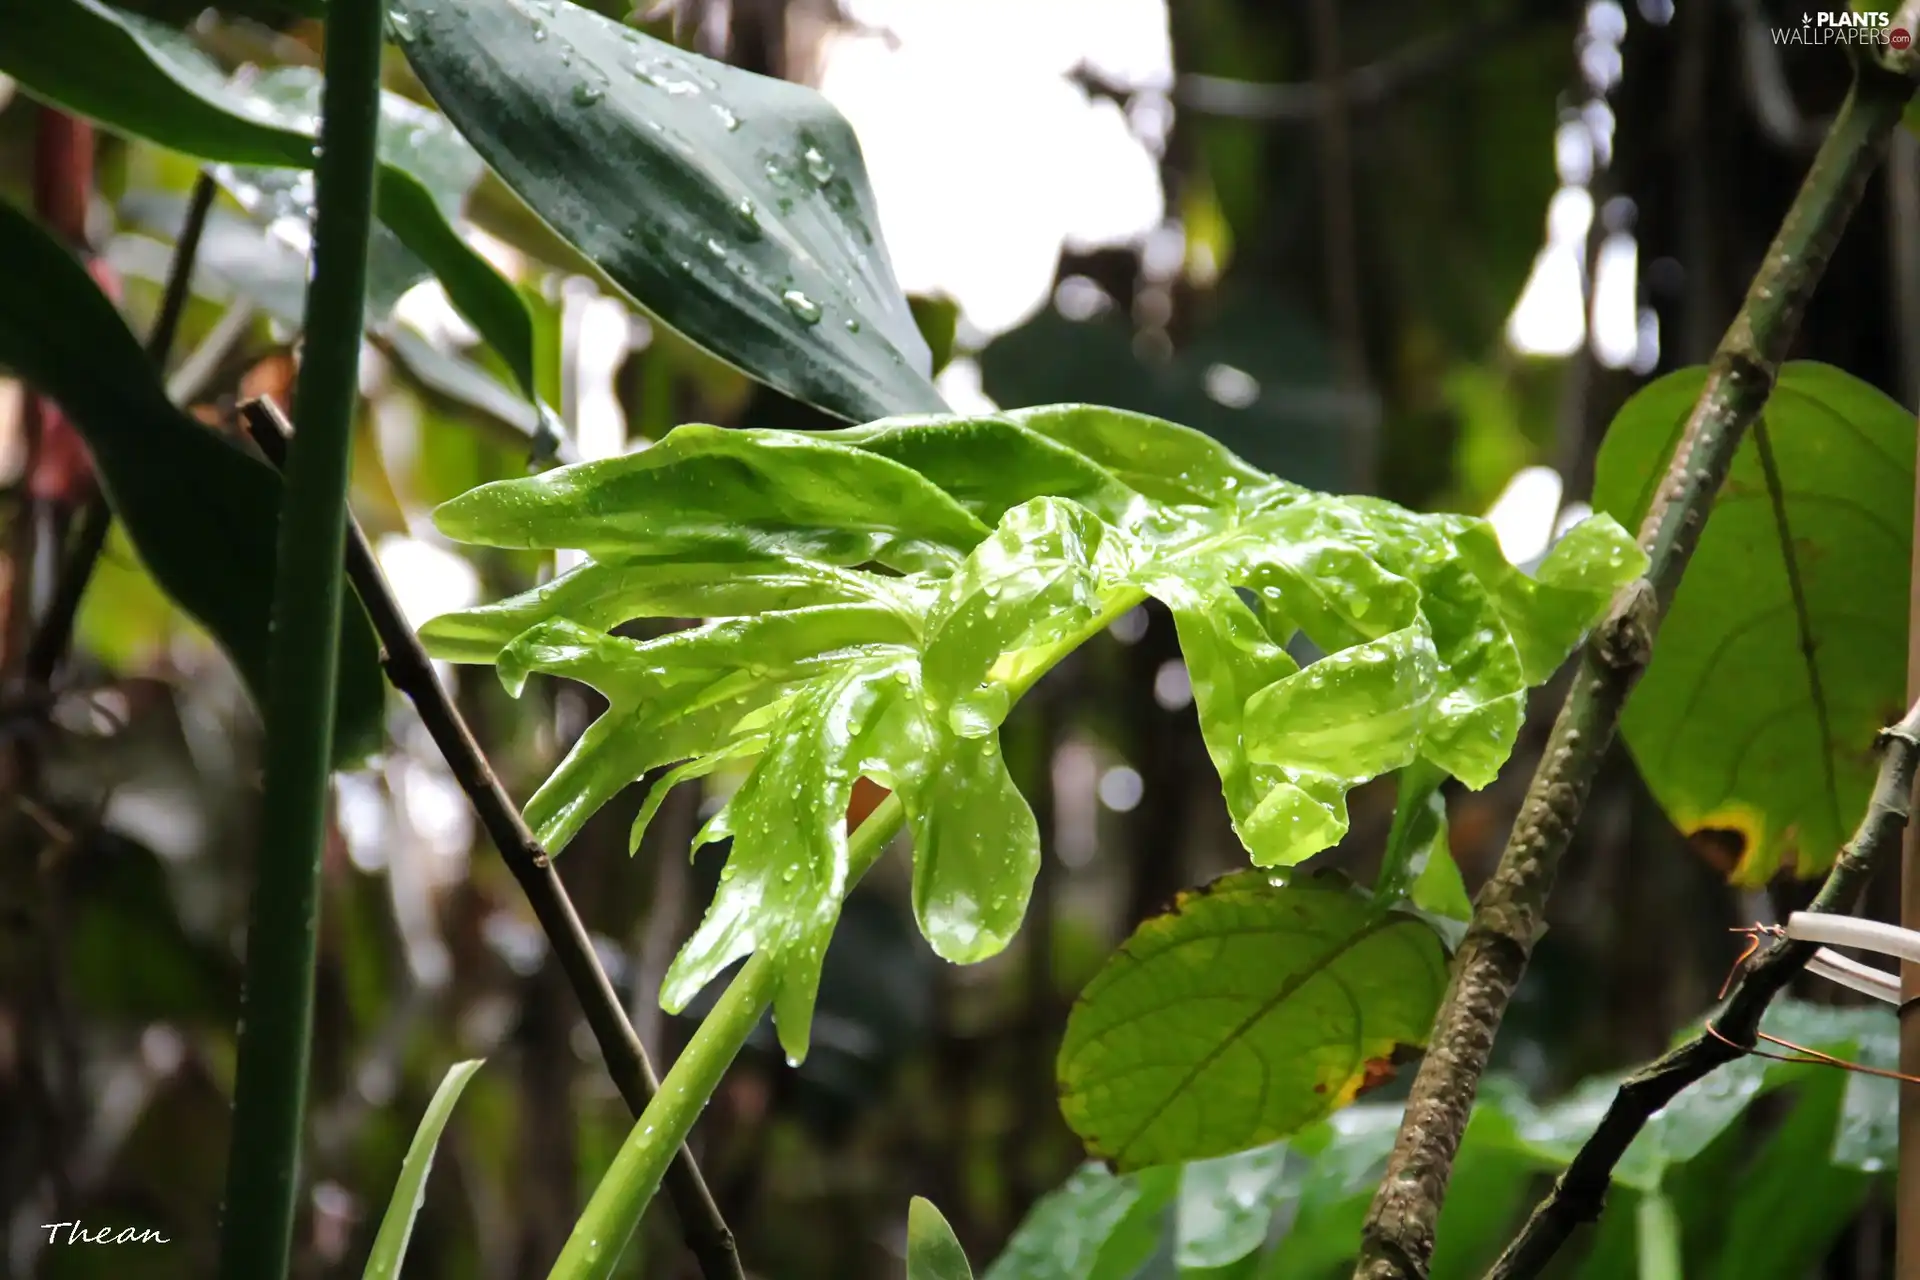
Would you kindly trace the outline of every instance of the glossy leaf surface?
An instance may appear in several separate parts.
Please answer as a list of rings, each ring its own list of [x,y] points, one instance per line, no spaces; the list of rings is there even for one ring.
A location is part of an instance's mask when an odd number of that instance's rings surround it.
[[[181,32],[93,0],[36,0],[8,6],[0,27],[0,68],[37,97],[114,129],[216,164],[224,184],[264,223],[285,215],[310,220],[311,196],[311,169],[316,141],[318,78],[297,67],[229,78]],[[461,205],[480,169],[471,149],[439,119],[394,94],[383,95],[378,210],[385,231],[375,233],[373,278],[395,281],[434,272],[455,304],[505,361],[525,394],[533,396],[532,328],[523,303],[511,285],[461,239],[454,227]],[[372,301],[390,305],[398,294]]]
[[[674,1009],[748,950],[774,949],[783,959],[778,1016],[789,1053],[803,1052],[812,990],[848,874],[841,796],[863,774],[900,795],[915,845],[914,901],[921,928],[941,956],[964,963],[996,953],[1019,926],[1038,859],[1038,831],[1001,758],[997,730],[1018,697],[1061,657],[1151,594],[1174,609],[1207,741],[1239,833],[1257,863],[1285,867],[1336,842],[1348,826],[1344,795],[1356,784],[1419,760],[1484,785],[1509,752],[1527,682],[1543,678],[1644,559],[1620,529],[1604,519],[1575,529],[1530,579],[1505,563],[1483,521],[1413,514],[1374,500],[1332,498],[1264,477],[1198,432],[1116,410],[1064,406],[989,417],[890,419],[822,435],[684,426],[641,453],[479,487],[438,510],[440,529],[464,541],[519,548],[587,550],[588,562],[528,594],[429,622],[422,634],[440,657],[497,664],[512,688],[533,671],[586,680],[611,702],[528,806],[529,821],[557,850],[602,803],[655,767],[680,765],[668,783],[756,756],[750,777],[702,836],[734,843],[713,909],[670,972],[662,998]],[[643,643],[607,634],[622,623],[644,617],[707,617],[708,625]],[[1302,629],[1329,655],[1302,670],[1282,646]]]
[[[8,287],[0,290],[0,364],[58,403],[83,434],[113,507],[145,565],[167,594],[205,627],[225,650],[257,699],[266,689],[269,621],[281,487],[279,473],[174,408],[139,343],[81,265],[36,224],[9,204],[0,201],[0,258],[7,263]],[[343,619],[335,734],[337,758],[354,761],[377,747],[382,732],[385,685],[371,628],[359,608],[349,608]]]
[[[1651,789],[1677,826],[1730,863],[1737,879],[1758,884],[1788,864],[1804,875],[1824,873],[1867,801],[1876,769],[1873,754],[1861,749],[1903,710],[1915,447],[1912,416],[1883,393],[1839,370],[1809,362],[1784,367],[1762,417],[1741,447],[1660,634],[1651,665],[1626,707],[1621,730]],[[1617,415],[1596,462],[1595,505],[1633,528],[1644,512],[1706,375],[1696,368],[1677,372],[1643,389]]]
[[[857,141],[845,121],[813,90],[692,55],[566,0],[473,0],[459,4],[394,0],[392,24],[419,78],[442,108],[519,197],[635,300],[697,344],[795,398],[852,421],[945,407],[927,379],[930,357],[891,270]]]
[[[1302,879],[1290,884],[1271,873],[1239,872],[1180,898],[1172,912],[1144,922],[1083,991],[1070,1016],[1058,1060],[1062,1113],[1092,1152],[1124,1169],[1226,1154],[1290,1134],[1350,1102],[1359,1090],[1387,1076],[1395,1049],[1424,1044],[1446,980],[1445,953],[1432,929],[1414,917],[1383,912],[1343,882]]]

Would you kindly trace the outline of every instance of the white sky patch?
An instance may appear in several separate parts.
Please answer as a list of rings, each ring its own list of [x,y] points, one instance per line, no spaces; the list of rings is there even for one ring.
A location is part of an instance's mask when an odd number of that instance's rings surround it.
[[[416,628],[432,617],[473,606],[479,598],[479,581],[476,571],[464,557],[421,539],[397,535],[381,536],[376,545],[376,556],[409,624]]]
[[[1536,558],[1546,551],[1552,538],[1563,490],[1563,481],[1557,471],[1547,466],[1530,466],[1517,472],[1486,513],[1486,518],[1493,527],[1504,555],[1510,561],[1517,564]]]
[[[1017,326],[1047,302],[1061,248],[1133,243],[1164,221],[1165,203],[1155,158],[1113,102],[1093,101],[1065,77],[1082,62],[1117,82],[1144,87],[1171,85],[1172,67],[1164,0],[857,0],[849,6],[854,19],[897,36],[897,48],[878,35],[835,33],[822,52],[821,90],[851,122],[860,137],[894,267],[906,292],[950,296],[984,338]]]

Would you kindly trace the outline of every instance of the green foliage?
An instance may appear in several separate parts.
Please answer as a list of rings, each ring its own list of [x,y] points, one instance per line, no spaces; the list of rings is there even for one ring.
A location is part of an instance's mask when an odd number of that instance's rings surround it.
[[[929,1200],[916,1196],[911,1201],[909,1210],[907,1248],[907,1280],[973,1280],[972,1272],[964,1253],[945,1218]]]
[[[426,1180],[430,1172],[439,1139],[464,1088],[483,1063],[477,1059],[456,1063],[447,1073],[431,1099],[410,1144],[363,1274],[366,1280],[392,1280],[400,1274],[415,1219],[423,1201]]]
[[[851,420],[944,407],[928,380],[929,353],[891,271],[857,142],[845,121],[813,90],[741,71],[675,48],[566,0],[545,0],[526,9],[505,0],[450,4],[395,0],[392,25],[423,85],[512,189],[619,287],[697,344],[799,400]]]
[[[1374,889],[1375,901],[1390,906],[1404,901],[1423,915],[1453,947],[1458,944],[1471,916],[1472,904],[1448,845],[1447,809],[1440,788],[1445,776],[1427,761],[1417,761],[1399,773],[1395,815],[1382,865]]]
[[[1172,1168],[1151,1169],[1123,1177],[1091,1162],[1074,1173],[1064,1185],[1040,1200],[986,1274],[985,1280],[1120,1280],[1133,1275],[1153,1248],[1165,1209],[1175,1195],[1178,1181]]]
[[[310,217],[311,185],[301,176],[276,171],[309,169],[314,165],[319,77],[298,67],[229,79],[184,34],[93,0],[43,0],[10,15],[0,31],[0,70],[47,102],[216,165],[224,185],[263,222],[284,213]],[[524,394],[534,395],[532,329],[525,307],[513,287],[463,241],[455,228],[467,190],[480,173],[471,151],[436,118],[394,95],[383,95],[378,208],[390,240],[376,233],[374,279],[387,281],[390,296],[374,300],[388,306],[428,269],[439,278],[450,299],[506,362]]]
[[[1760,422],[1742,445],[1660,634],[1652,663],[1622,718],[1622,732],[1655,796],[1684,833],[1712,832],[1739,857],[1738,879],[1761,883],[1787,862],[1803,876],[1825,872],[1870,792],[1877,764],[1866,746],[1904,707],[1907,593],[1913,513],[1914,434],[1912,416],[1878,390],[1829,365],[1786,365]],[[1632,528],[1644,514],[1706,377],[1703,369],[1679,371],[1646,387],[1621,410],[1596,461],[1595,505]]]
[[[684,761],[676,779],[757,755],[751,775],[696,841],[734,840],[709,916],[670,970],[662,1000],[675,1009],[742,954],[771,953],[782,976],[775,1010],[788,1053],[801,1055],[820,964],[847,883],[846,794],[863,773],[900,794],[917,850],[913,899],[922,930],[941,956],[970,962],[998,952],[1020,923],[1039,852],[1034,820],[1006,772],[995,733],[1016,698],[1063,655],[1150,594],[1173,608],[1207,739],[1240,835],[1260,865],[1287,866],[1335,842],[1346,829],[1345,791],[1421,757],[1477,786],[1491,779],[1511,746],[1526,685],[1545,678],[1643,557],[1615,524],[1593,520],[1567,537],[1532,579],[1507,564],[1482,520],[1413,514],[1376,500],[1331,498],[1262,475],[1198,432],[1119,411],[1067,405],[984,418],[898,418],[822,435],[684,427],[642,453],[481,487],[439,509],[440,528],[460,540],[512,547],[586,549],[590,562],[532,593],[429,623],[422,635],[442,657],[496,662],[511,689],[535,671],[588,681],[611,703],[528,805],[529,822],[556,849],[617,791],[657,767]],[[708,625],[643,643],[605,633],[630,618],[718,617]],[[1302,670],[1282,646],[1300,630],[1330,655]]]
[[[1360,1089],[1382,1078],[1397,1047],[1423,1045],[1446,982],[1446,956],[1432,930],[1414,916],[1389,912],[1337,879],[1292,878],[1248,870],[1181,897],[1172,912],[1144,922],[1084,990],[1069,1019],[1059,1059],[1062,1113],[1093,1153],[1124,1169],[1227,1154],[1295,1132],[1351,1101]]]
[[[1880,1125],[1865,1144],[1849,1141],[1850,1112],[1873,1102],[1892,1116],[1891,1089],[1856,1101],[1859,1085],[1891,1082],[1812,1066],[1746,1057],[1685,1091],[1656,1117],[1619,1168],[1600,1234],[1580,1274],[1602,1280],[1658,1274],[1789,1277],[1804,1275],[1824,1253],[1874,1185],[1872,1173],[1891,1169],[1896,1142],[1891,1123]],[[1402,1104],[1361,1102],[1276,1142],[1224,1156],[1118,1175],[1090,1163],[1036,1205],[987,1274],[989,1280],[1063,1280],[1084,1275],[1122,1248],[1140,1275],[1141,1245],[1122,1229],[1149,1225],[1160,1234],[1159,1252],[1187,1274],[1255,1275],[1261,1280],[1322,1280],[1352,1267],[1361,1222],[1398,1128]],[[1508,1078],[1486,1080],[1466,1132],[1440,1225],[1432,1275],[1441,1280],[1480,1276],[1509,1238],[1545,1177],[1558,1173],[1591,1133],[1620,1081],[1595,1078],[1554,1104],[1537,1106]],[[1879,1066],[1897,1052],[1895,1021],[1882,1009],[1838,1009],[1781,1001],[1764,1023],[1773,1034]],[[1756,1098],[1780,1091],[1779,1123],[1751,1119]],[[1219,1095],[1196,1090],[1211,1106]]]
[[[257,701],[267,689],[269,620],[282,485],[279,474],[174,408],[140,345],[79,263],[33,221],[0,201],[0,255],[8,264],[9,286],[0,292],[0,364],[58,403],[85,438],[112,505],[148,570],[177,603],[208,629],[233,660]],[[341,761],[357,760],[377,748],[383,727],[384,686],[372,629],[355,603],[343,618],[334,754]]]

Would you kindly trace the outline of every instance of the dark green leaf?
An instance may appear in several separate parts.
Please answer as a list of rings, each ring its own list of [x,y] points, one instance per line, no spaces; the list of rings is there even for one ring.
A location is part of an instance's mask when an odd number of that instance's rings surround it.
[[[972,1272],[965,1255],[945,1218],[929,1200],[916,1196],[911,1200],[908,1219],[907,1252],[907,1280],[972,1280]]]
[[[0,292],[0,363],[58,402],[84,435],[115,512],[155,580],[218,639],[257,698],[266,687],[269,621],[281,485],[277,472],[184,415],[171,404],[139,344],[82,267],[45,232],[12,206],[0,201],[0,255],[8,264],[8,287]],[[355,760],[378,746],[385,696],[376,643],[363,613],[354,607],[344,616],[335,738],[337,759]]]
[[[1083,992],[1070,1017],[1058,1061],[1063,1115],[1092,1151],[1126,1168],[1218,1155],[1285,1136],[1347,1104],[1401,1046],[1424,1044],[1445,980],[1445,953],[1428,925],[1412,917],[1382,914],[1344,884],[1314,881],[1291,884],[1268,873],[1242,872],[1182,897],[1172,913],[1145,922]]]
[[[314,160],[318,80],[309,70],[287,69],[229,80],[183,33],[92,0],[36,0],[10,5],[0,27],[0,71],[16,78],[29,92],[67,110],[221,166],[223,181],[259,217],[308,216],[310,181],[284,171],[310,169]],[[398,243],[376,237],[376,278],[403,278],[410,258],[438,275],[450,298],[500,355],[529,397],[534,388],[531,323],[515,289],[460,239],[452,224],[480,168],[471,150],[441,121],[395,95],[384,95],[378,204],[381,219]]]
[[[813,90],[741,71],[677,49],[565,0],[541,0],[528,10],[504,0],[433,4],[396,0],[392,21],[415,71],[440,106],[513,190],[630,296],[693,341],[792,397],[854,421],[944,407],[928,379],[929,356],[876,233],[877,217],[857,142],[845,121]]]
[[[1815,1269],[1839,1233],[1857,1213],[1873,1182],[1869,1174],[1829,1165],[1829,1155],[1848,1072],[1814,1071],[1798,1088],[1792,1110],[1740,1178],[1740,1192],[1724,1230],[1724,1242],[1711,1272],[1713,1280],[1795,1280]]]
[[[1737,455],[1661,632],[1651,666],[1626,707],[1621,730],[1653,792],[1678,827],[1738,856],[1737,878],[1762,882],[1787,863],[1806,876],[1825,871],[1867,800],[1876,768],[1870,744],[1904,707],[1907,595],[1913,514],[1914,436],[1912,415],[1872,387],[1828,366],[1797,362],[1784,367],[1764,413]],[[1595,505],[1632,527],[1645,511],[1706,375],[1698,368],[1672,374],[1636,394],[1615,419],[1596,463]]]

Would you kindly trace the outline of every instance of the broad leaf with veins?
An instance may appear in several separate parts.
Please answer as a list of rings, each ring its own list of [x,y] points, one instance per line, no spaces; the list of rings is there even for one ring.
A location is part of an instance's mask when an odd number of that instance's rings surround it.
[[[761,950],[781,958],[776,1014],[787,1051],[803,1054],[818,970],[850,877],[844,817],[853,781],[865,775],[899,794],[915,848],[914,901],[921,928],[941,956],[964,963],[999,952],[1020,924],[1038,861],[1038,830],[1001,757],[997,730],[1018,697],[1060,658],[1150,595],[1173,609],[1206,737],[1239,835],[1259,866],[1287,867],[1341,839],[1347,791],[1420,759],[1477,787],[1491,780],[1512,747],[1526,687],[1545,678],[1645,558],[1615,523],[1599,517],[1570,532],[1531,577],[1505,562],[1485,521],[1315,493],[1257,472],[1206,436],[1153,418],[1085,405],[979,417],[906,417],[817,434],[686,426],[638,454],[484,486],[441,507],[436,519],[449,536],[494,546],[585,549],[587,563],[522,596],[430,621],[422,634],[441,657],[497,664],[513,688],[531,671],[583,679],[610,703],[527,807],[537,834],[557,849],[613,794],[656,767],[678,765],[660,786],[752,758],[752,772],[699,838],[734,842],[715,903],[667,977],[663,1001],[676,1010],[734,959]],[[631,618],[714,618],[704,626],[642,643],[607,634]],[[1328,655],[1302,669],[1284,645],[1300,631]]]

